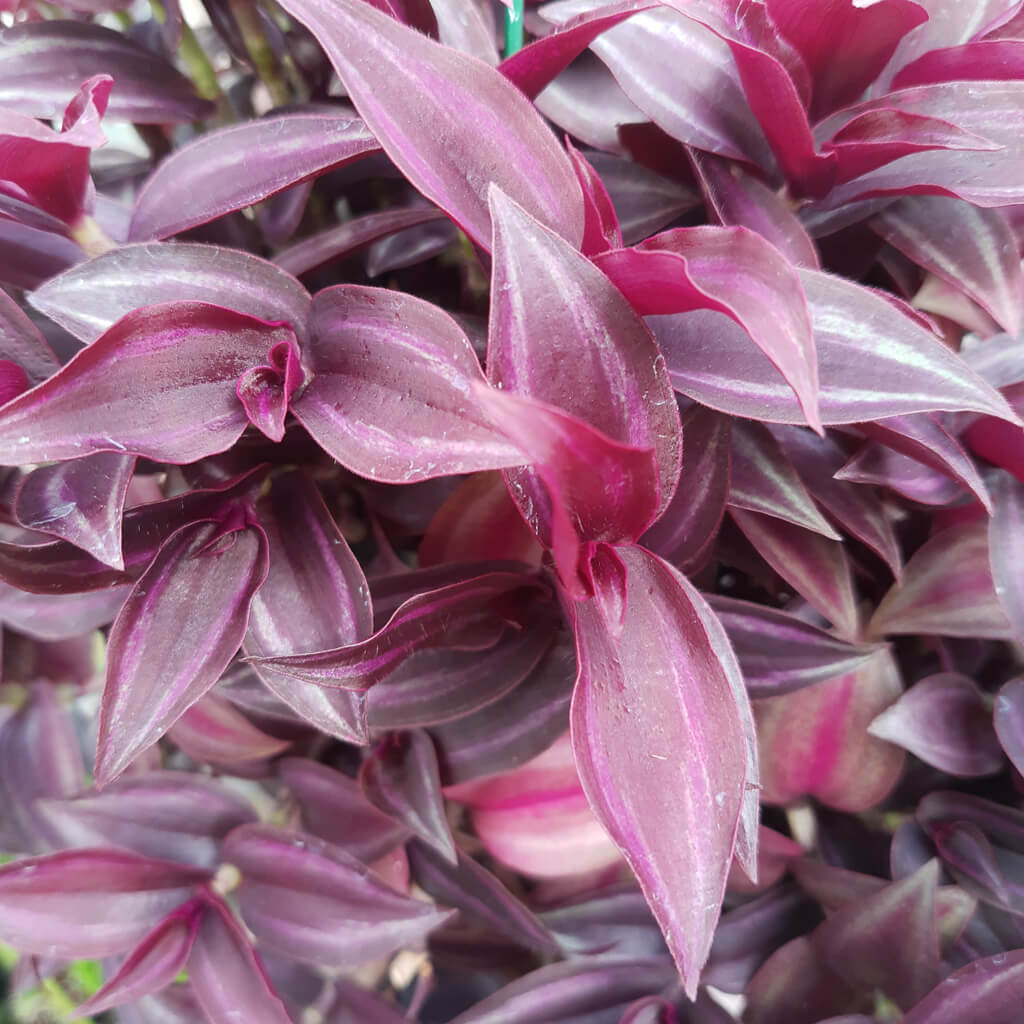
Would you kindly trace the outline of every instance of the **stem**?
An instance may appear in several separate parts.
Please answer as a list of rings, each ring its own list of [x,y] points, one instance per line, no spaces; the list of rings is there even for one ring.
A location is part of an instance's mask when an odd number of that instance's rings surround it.
[[[813,806],[809,801],[805,800],[787,807],[785,812],[792,838],[801,845],[806,852],[813,852],[817,846],[817,822]]]
[[[242,37],[258,75],[266,86],[275,105],[284,105],[291,102],[291,93],[264,32],[258,8],[253,0],[229,0],[229,6],[241,31]]]
[[[524,0],[511,0],[510,5],[505,7],[505,35],[504,56],[508,58],[518,52],[524,46]]]

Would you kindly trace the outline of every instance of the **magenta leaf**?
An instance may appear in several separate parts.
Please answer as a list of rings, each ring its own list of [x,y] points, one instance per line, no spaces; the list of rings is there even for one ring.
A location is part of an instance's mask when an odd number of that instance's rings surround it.
[[[709,596],[709,604],[726,631],[742,672],[748,691],[753,698],[777,696],[847,674],[859,668],[881,650],[881,646],[843,640],[785,611],[727,597]]]
[[[5,625],[37,640],[58,641],[79,637],[88,631],[108,624],[115,618],[130,589],[128,585],[110,586],[106,589],[78,594],[47,593],[43,594],[28,593],[0,582],[0,619]],[[32,547],[23,551],[31,558]]]
[[[733,508],[730,513],[746,537],[770,566],[800,594],[808,603],[833,624],[841,637],[850,638],[857,634],[857,611],[850,564],[843,544],[778,519],[755,512],[743,511]]]
[[[733,425],[731,436],[731,478],[728,503],[731,507],[761,513],[810,530],[833,540],[841,539],[818,510],[779,443],[765,425],[738,419]]]
[[[59,369],[60,363],[47,341],[18,304],[0,289],[0,355],[18,364],[25,372],[31,384],[36,384],[50,376]]]
[[[986,708],[982,693],[971,679],[954,673],[940,673],[920,680],[868,727],[872,735],[902,747],[930,765],[955,776],[970,777],[994,774],[1002,770],[1004,761],[993,726],[992,713]]]
[[[198,522],[173,532],[133,589],[110,632],[107,677],[100,713],[95,777],[101,785],[114,780],[139,754],[158,740],[182,714],[213,686],[237,650],[245,632],[251,602],[268,572],[268,547],[265,533],[256,525]]]
[[[240,124],[210,132],[179,149],[158,166],[138,192],[128,238],[133,241],[164,238],[253,204],[296,184],[380,149],[378,142],[361,121],[349,113],[291,113]],[[237,158],[239,151],[257,153],[257,159],[247,160],[240,174]]]
[[[731,419],[695,403],[682,416],[681,421],[685,450],[678,486],[671,502],[641,539],[643,546],[688,572],[698,568],[708,556],[724,514],[730,486]]]
[[[1024,77],[1024,40],[1000,38],[976,40],[959,45],[929,51],[901,69],[892,82],[892,88],[897,90],[928,84],[951,81],[1007,79],[1014,80]]]
[[[504,76],[476,59],[435,43],[358,0],[327,3],[322,0],[286,0],[285,9],[311,31],[326,51],[357,110],[394,163],[419,190],[448,213],[480,247],[488,248],[491,234],[487,189],[493,181],[575,246],[583,236],[583,203],[569,160],[532,105]]]
[[[1018,481],[1005,472],[997,477],[994,489],[994,511],[989,527],[989,558],[996,595],[1019,641],[1024,638],[1024,482]]]
[[[1024,774],[1024,677],[1019,677],[1006,682],[997,694],[993,715],[993,724],[1003,750],[1019,773]]]
[[[51,378],[0,410],[0,461],[11,464],[72,459],[90,452],[130,452],[160,461],[189,462],[230,448],[246,428],[246,411],[235,395],[235,382],[280,345],[295,345],[291,328],[204,303],[182,302],[147,308],[125,316]]]
[[[488,378],[494,386],[556,406],[623,445],[655,452],[657,473],[657,508],[663,509],[672,497],[678,476],[681,445],[677,412],[666,372],[651,333],[609,280],[562,239],[542,225],[495,187],[491,192],[494,246],[488,352]],[[521,474],[510,474],[515,498],[516,482],[527,483]]]
[[[112,92],[108,109],[109,116],[125,118],[136,123],[168,124],[202,119],[212,110],[211,104],[196,95],[192,82],[151,49],[113,30],[82,21],[37,21],[4,29],[3,47],[0,51],[0,105],[36,117],[50,118],[63,110],[69,96],[87,79],[116,69],[116,87]]]
[[[253,599],[244,646],[247,654],[259,657],[290,655],[313,650],[324,650],[364,640],[372,633],[372,617],[367,583],[361,569],[312,482],[305,474],[295,472],[274,478],[269,494],[256,505],[259,518],[267,538],[270,566],[266,581]],[[366,742],[365,704],[361,695],[302,684],[264,664],[254,666],[264,684],[298,714],[321,729],[340,738]]]
[[[0,868],[0,938],[25,953],[66,958],[99,957],[126,952],[145,935],[163,916],[187,899],[191,889],[209,877],[206,871],[113,849],[72,850],[43,857],[21,859]]]
[[[972,373],[961,358],[881,296],[848,280],[815,271],[799,270],[799,274],[811,316],[820,374],[819,401],[824,424],[863,422],[894,415],[937,410],[965,410],[990,413],[1006,420],[1011,414],[1003,398]],[[789,387],[752,343],[746,331],[713,311],[678,316],[656,316],[648,320],[663,349],[674,387],[702,403],[731,414],[774,422],[801,424],[807,422]]]
[[[1020,332],[1024,299],[1024,280],[1016,240],[1007,222],[998,210],[979,208],[961,200],[942,196],[909,196],[887,207],[873,218],[870,225],[882,238],[920,266],[943,279],[973,299],[1012,335]]]
[[[868,734],[870,723],[899,697],[902,689],[899,671],[891,655],[880,652],[850,673],[785,695],[757,701],[755,705],[761,756],[762,801],[784,805],[809,795],[830,807],[854,813],[873,807],[889,793],[901,773],[905,758],[904,751]]]
[[[512,465],[523,458],[489,423],[473,398],[472,385],[484,379],[472,347],[454,320],[435,306],[415,297],[385,290],[341,284],[318,293],[312,305],[311,338],[304,354],[314,375],[292,407],[295,414],[318,443],[332,456],[358,474],[381,482],[406,483],[444,475]]]
[[[1024,988],[1024,951],[1014,950],[971,962],[949,976],[907,1013],[904,1019],[905,1024],[956,1024],[970,1016],[984,1020],[989,1024],[1014,1024],[1018,1014]]]
[[[390,733],[378,741],[360,766],[359,781],[363,792],[372,805],[408,827],[413,834],[432,847],[454,865],[458,862],[455,842],[446,815],[436,752],[429,737],[420,731]]]
[[[40,810],[62,847],[86,847],[115,846],[146,856],[171,859],[200,867],[215,868],[218,862],[220,841],[234,828],[255,820],[255,812],[249,804],[212,779],[180,772],[151,771],[137,776],[128,776],[113,783],[101,793],[91,793],[65,800],[49,799],[41,802]]]
[[[210,1024],[236,1024],[241,1018],[249,1024],[292,1024],[292,1019],[273,987],[259,957],[254,951],[246,934],[225,904],[219,899],[208,898],[207,905],[197,932],[187,966],[190,985]]]
[[[733,849],[746,786],[756,784],[756,764],[751,775],[744,736],[743,696],[736,692],[723,659],[732,657],[727,645],[719,646],[705,624],[714,617],[682,575],[640,548],[621,548],[618,553],[626,567],[629,587],[621,635],[610,633],[600,607],[606,595],[574,606],[580,673],[572,709],[573,745],[583,787],[594,811],[636,873],[692,997],[718,918],[727,868]],[[681,833],[691,837],[684,845],[675,840]]]
[[[369,863],[407,841],[410,836],[409,829],[370,804],[356,780],[335,770],[306,759],[288,758],[278,763],[279,774],[298,802],[304,829],[347,851],[361,861]]]
[[[185,967],[199,928],[202,915],[202,903],[192,901],[165,918],[132,951],[118,970],[96,993],[77,1008],[75,1016],[90,1016],[121,1005],[132,1002],[159,991],[173,982]]]
[[[996,594],[990,563],[988,531],[986,523],[971,523],[951,527],[932,536],[914,555],[905,568],[902,581],[885,595],[869,623],[869,631],[873,636],[915,634],[976,637],[1008,638],[1014,633]]]
[[[85,343],[95,341],[126,314],[143,307],[186,299],[218,305],[267,321],[288,322],[302,341],[311,298],[301,284],[283,270],[243,251],[193,243],[178,243],[161,245],[128,245],[86,262],[46,282],[30,296],[31,304]]]
[[[616,213],[610,197],[596,170],[582,153],[567,139],[566,146],[583,194],[585,214],[584,236],[581,245],[581,251],[586,255],[621,247],[623,243]]]
[[[596,261],[640,312],[646,315],[684,313],[693,310],[711,310],[731,318],[790,384],[808,423],[820,430],[817,356],[808,305],[796,270],[776,248],[752,231],[742,227],[701,227],[667,231],[633,248],[600,255]],[[674,368],[668,355],[670,376]]]
[[[423,936],[449,919],[453,912],[402,895],[376,880],[367,867],[343,850],[310,836],[253,825],[235,830],[225,843],[224,857],[243,874],[237,897],[244,919],[263,947],[293,959],[333,968],[357,965],[385,956]]]
[[[16,518],[24,527],[44,532],[68,541],[115,569],[124,569],[121,520],[127,490],[136,462],[135,457],[113,452],[101,452],[66,462],[34,469],[26,476],[18,492],[14,509]]]
[[[228,700],[215,692],[209,692],[187,710],[167,734],[172,743],[195,760],[222,766],[231,766],[273,757],[281,753],[291,745],[288,740],[279,739],[260,730]]]
[[[945,473],[878,443],[865,443],[835,475],[838,481],[883,487],[920,504],[942,506],[954,504],[965,496],[962,488]]]

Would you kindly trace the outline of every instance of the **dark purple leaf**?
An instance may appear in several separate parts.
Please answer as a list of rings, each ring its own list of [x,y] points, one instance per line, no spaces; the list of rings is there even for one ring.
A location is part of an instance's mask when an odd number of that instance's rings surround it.
[[[406,228],[372,242],[367,249],[363,261],[368,278],[377,278],[391,271],[416,266],[448,251],[448,256],[452,256],[452,249],[459,243],[462,236],[457,226],[447,218],[443,217],[437,220]]]
[[[85,254],[79,245],[66,237],[0,217],[0,280],[17,288],[28,289],[36,288],[52,277],[58,275],[84,260]]]
[[[451,1024],[561,1024],[586,1021],[590,1024],[617,1024],[628,1005],[640,997],[665,987],[673,980],[671,967],[665,960],[649,959],[614,959],[604,962],[585,959],[548,965],[517,979],[454,1019]]]
[[[386,955],[427,934],[452,916],[452,912],[402,895],[375,879],[367,867],[343,850],[310,836],[254,825],[235,830],[224,844],[224,858],[238,868],[243,878],[237,894],[244,919],[263,947],[293,959],[333,968],[361,964]]]
[[[282,269],[242,251],[195,243],[143,244],[125,246],[84,263],[46,282],[29,297],[32,305],[85,343],[95,341],[127,313],[148,306],[185,299],[216,304],[267,321],[288,322],[302,341],[311,299],[302,285]]]
[[[292,1024],[292,1019],[272,986],[261,961],[253,949],[247,936],[223,901],[211,899],[204,913],[187,965],[190,985],[210,1024],[238,1024],[240,1019],[249,1024]]]
[[[454,865],[432,847],[428,847],[416,840],[408,848],[410,867],[416,883],[435,900],[457,907],[460,913],[474,922],[511,939],[516,944],[550,957],[558,952],[558,943],[546,926],[492,874],[463,853],[457,852],[457,861]]]
[[[472,385],[484,379],[469,341],[448,314],[421,299],[391,291],[342,284],[320,292],[313,301],[311,339],[305,353],[314,375],[294,405],[295,415],[328,453],[358,474],[386,483],[407,483],[445,475],[512,465],[523,458],[489,423],[473,397]]]
[[[776,696],[854,672],[884,648],[879,645],[850,642],[827,632],[785,611],[725,597],[708,595],[709,604],[725,628],[741,669],[748,691],[753,698]]]
[[[362,215],[308,237],[276,255],[273,262],[289,273],[298,276],[333,261],[342,259],[361,248],[377,240],[408,228],[443,219],[443,213],[432,206],[400,207]]]
[[[372,612],[364,574],[312,482],[305,474],[295,472],[275,477],[268,496],[261,498],[256,510],[267,538],[270,567],[267,578],[251,603],[248,631],[244,641],[245,653],[256,657],[283,656],[318,650],[327,650],[366,639],[372,632]],[[360,695],[297,683],[292,677],[259,664],[255,670],[266,686],[306,721],[339,738],[361,742],[367,741],[365,699]]]
[[[429,737],[423,732],[412,731],[401,733],[392,733],[378,740],[360,767],[359,780],[362,791],[370,803],[386,814],[405,825],[417,837],[432,847],[454,865],[457,861],[456,847],[446,815],[436,753]]]
[[[36,384],[50,376],[59,369],[60,363],[47,341],[17,303],[4,292],[0,290],[0,356],[15,362],[25,371],[31,384]]]
[[[956,409],[991,413],[1005,419],[1009,410],[1003,399],[970,371],[966,364],[932,335],[876,293],[838,277],[809,270],[798,271],[811,314],[819,368],[819,402],[824,424],[863,422],[906,413]],[[807,422],[789,386],[751,342],[748,333],[721,314],[705,310],[680,316],[655,316],[648,320],[663,350],[675,388],[704,404],[736,415],[773,422],[801,424]]]
[[[178,150],[159,165],[140,190],[135,203],[129,235],[131,242],[164,238],[253,204],[296,184],[380,149],[376,140],[359,118],[343,112],[336,114],[324,113],[291,113],[235,125],[205,134]],[[256,154],[239,173],[238,155],[241,151]]]
[[[329,4],[321,0],[286,0],[285,9],[310,29],[326,51],[355,106],[394,163],[420,191],[448,213],[479,246],[489,247],[491,233],[487,191],[492,181],[575,246],[583,236],[583,203],[571,164],[530,102],[503,75],[474,58],[433,42],[357,0]]]
[[[876,636],[918,633],[956,637],[986,637],[1003,640],[1012,636],[1012,628],[999,602],[991,571],[987,523],[970,523],[951,527],[936,534],[917,551],[906,566],[902,582],[888,592],[876,610],[869,625],[869,633]]]
[[[204,303],[182,301],[131,312],[69,362],[59,373],[0,410],[0,460],[11,464],[72,459],[93,452],[125,452],[183,464],[231,448],[249,422],[244,404],[235,393],[248,371],[282,347],[292,353],[295,342],[291,328]]]
[[[336,992],[334,999],[324,1016],[324,1024],[406,1024],[408,1018],[401,1012],[400,1007],[384,1001],[383,997],[378,996],[357,984],[343,979],[335,979],[333,984]]]
[[[100,713],[95,777],[100,785],[113,781],[142,752],[159,739],[215,683],[239,647],[245,632],[250,602],[268,574],[268,549],[266,536],[258,526],[200,521],[177,531],[168,538],[127,599],[109,634],[107,678]]]
[[[121,523],[126,493],[136,462],[135,457],[113,452],[101,452],[55,465],[35,468],[25,478],[18,492],[14,509],[15,515],[22,526],[64,539],[115,569],[124,569]]]
[[[125,952],[138,942],[166,914],[187,899],[191,888],[204,882],[209,877],[206,871],[113,849],[72,850],[47,856],[19,860],[0,868],[0,938],[24,953],[65,958],[101,957]]]
[[[601,606],[608,598],[603,594],[574,606],[580,673],[572,709],[573,743],[582,784],[593,809],[635,872],[693,997],[718,917],[727,867],[733,851],[746,785],[755,783],[756,769],[748,766],[741,697],[728,677],[739,670],[722,662],[732,654],[717,644],[706,623],[714,616],[682,575],[639,548],[621,548],[618,553],[627,570],[628,592],[620,636],[610,632]],[[675,841],[680,833],[691,837],[685,846]]]
[[[973,1018],[991,1024],[1015,1024],[1019,1016],[1021,1001],[1024,996],[1024,951],[1016,950],[975,961],[955,972],[944,980],[903,1018],[906,1024],[955,1024]]]
[[[51,799],[41,802],[40,812],[62,846],[77,848],[115,846],[146,856],[170,859],[213,869],[218,863],[220,841],[234,828],[255,820],[256,814],[251,806],[212,779],[180,772],[151,771],[139,776],[130,776],[117,781],[103,791],[61,801]]]
[[[291,745],[289,741],[276,738],[258,729],[229,700],[215,692],[209,692],[187,710],[167,734],[172,743],[195,760],[221,766],[231,766],[273,757],[281,753]]]
[[[406,841],[410,834],[408,828],[379,811],[368,802],[356,780],[330,768],[305,759],[289,758],[279,762],[278,769],[281,777],[299,804],[302,825],[308,831],[346,850],[361,861],[368,863],[382,856]]]
[[[1024,775],[1024,678],[1019,677],[1004,684],[996,698],[993,717],[994,727],[1003,750],[1018,772]]]
[[[0,49],[0,105],[37,117],[50,118],[62,111],[68,99],[88,77],[116,70],[116,82],[108,109],[109,116],[126,118],[136,123],[163,124],[192,121],[208,115],[213,106],[196,95],[191,81],[151,50],[110,29],[83,21],[38,21],[4,29]]]
[[[1008,474],[1002,473],[997,477],[994,489],[994,510],[989,526],[989,559],[996,594],[1018,640],[1024,640],[1024,482],[1015,480]]]

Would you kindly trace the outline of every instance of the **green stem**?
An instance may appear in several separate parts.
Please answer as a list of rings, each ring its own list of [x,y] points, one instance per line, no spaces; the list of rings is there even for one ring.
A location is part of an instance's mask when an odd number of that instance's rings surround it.
[[[524,46],[524,0],[511,0],[510,6],[505,6],[505,37],[504,56],[508,58],[518,52]]]
[[[242,37],[258,76],[266,86],[275,105],[284,105],[290,103],[292,98],[289,88],[263,30],[259,11],[254,0],[229,0],[229,6],[241,31]]]

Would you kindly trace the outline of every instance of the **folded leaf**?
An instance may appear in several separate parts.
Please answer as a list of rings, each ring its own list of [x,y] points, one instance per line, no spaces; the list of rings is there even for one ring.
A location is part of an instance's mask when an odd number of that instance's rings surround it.
[[[0,50],[0,105],[33,116],[49,118],[62,111],[69,96],[88,78],[116,69],[116,86],[111,95],[107,115],[141,123],[164,124],[195,121],[209,115],[213,105],[197,97],[192,82],[151,49],[115,31],[83,21],[35,21],[4,29],[3,46]]]
[[[284,8],[311,31],[326,51],[355,106],[392,161],[420,191],[448,213],[478,245],[488,248],[491,234],[486,191],[492,181],[524,205],[541,221],[577,246],[584,230],[582,197],[568,158],[529,101],[496,70],[469,56],[443,46],[402,25],[359,0],[328,3],[323,0],[286,0]]]
[[[238,250],[194,243],[176,243],[161,245],[136,244],[122,247],[79,265],[47,281],[30,296],[31,304],[85,343],[95,341],[126,314],[142,307],[185,300],[211,303],[268,321],[288,322],[302,341],[311,298],[301,284],[283,270],[257,257]]]
[[[997,477],[993,496],[994,510],[989,526],[989,560],[996,594],[1018,640],[1024,639],[1024,483],[1013,479],[1009,474],[1003,473]]]
[[[246,630],[250,602],[268,574],[268,548],[265,533],[257,526],[197,522],[170,535],[125,602],[109,637],[107,677],[99,719],[96,776],[99,785],[112,781],[142,752],[158,740],[183,713],[213,686],[238,649]]]
[[[617,552],[626,569],[628,588],[620,635],[610,632],[602,608],[609,595],[599,592],[592,601],[578,602],[574,608],[580,672],[572,708],[573,745],[583,787],[593,808],[637,876],[692,996],[714,932],[747,784],[756,785],[756,763],[751,773],[744,734],[744,698],[729,681],[731,652],[715,643],[706,623],[714,617],[683,576],[640,548],[622,548]]]
[[[255,825],[235,830],[225,843],[224,856],[243,874],[238,897],[243,917],[264,948],[295,959],[332,968],[358,965],[387,955],[427,934],[452,916],[452,912],[401,895],[376,880],[370,870],[345,851],[312,837]]]
[[[279,345],[294,346],[294,335],[289,327],[204,303],[182,302],[147,308],[125,316],[55,375],[0,410],[0,463],[13,464],[71,459],[90,452],[124,452],[184,464],[230,448],[247,426],[246,410],[236,396],[236,381]]]
[[[128,240],[135,241],[165,238],[253,204],[296,184],[380,149],[375,138],[358,118],[346,113],[289,113],[227,127],[203,135],[175,151],[157,167],[137,193]],[[256,154],[239,169],[237,158],[239,151]]]
[[[566,146],[583,194],[585,211],[585,227],[581,250],[586,256],[622,246],[622,238],[615,211],[608,193],[596,171],[583,154],[566,139]]]
[[[67,959],[101,957],[126,952],[166,914],[187,899],[191,888],[208,880],[208,872],[113,849],[71,850],[43,857],[23,859],[0,867],[0,938],[22,952]]]

